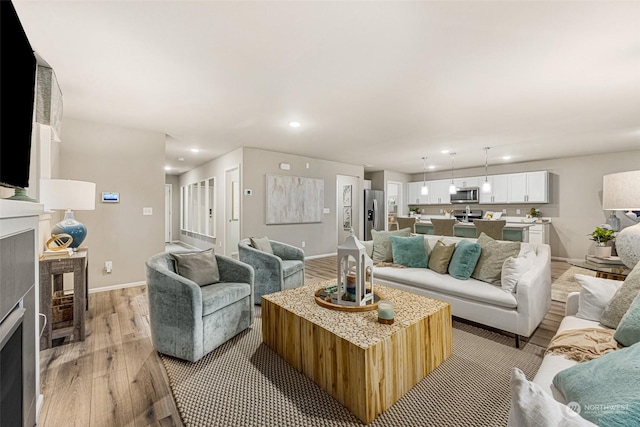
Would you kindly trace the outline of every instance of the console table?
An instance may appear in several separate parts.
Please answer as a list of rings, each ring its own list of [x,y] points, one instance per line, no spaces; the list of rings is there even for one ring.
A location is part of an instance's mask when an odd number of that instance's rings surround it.
[[[631,270],[622,264],[619,265],[603,264],[594,263],[587,260],[573,259],[569,259],[567,262],[571,265],[578,267],[587,269],[596,272],[596,277],[614,280],[624,281]]]
[[[70,257],[45,259],[41,259],[39,263],[40,291],[40,310],[47,318],[47,323],[40,339],[40,349],[51,348],[53,339],[73,335],[75,341],[83,341],[85,337],[85,313],[88,303],[87,299],[88,273],[88,250],[81,248]],[[52,323],[52,302],[53,292],[63,290],[63,273],[73,273],[74,277],[73,296],[73,325],[54,329]]]

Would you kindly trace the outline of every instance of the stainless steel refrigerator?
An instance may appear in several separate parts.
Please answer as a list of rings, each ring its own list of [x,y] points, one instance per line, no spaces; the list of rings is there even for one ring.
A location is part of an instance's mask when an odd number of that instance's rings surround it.
[[[364,190],[364,222],[365,240],[372,240],[371,229],[379,230],[385,230],[385,202],[384,191],[378,190]]]

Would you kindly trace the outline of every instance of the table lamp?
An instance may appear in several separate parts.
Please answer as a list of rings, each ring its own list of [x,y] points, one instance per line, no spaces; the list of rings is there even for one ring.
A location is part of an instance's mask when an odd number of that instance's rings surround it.
[[[87,234],[87,230],[84,224],[77,221],[74,216],[73,210],[95,210],[95,196],[96,184],[91,182],[57,179],[40,179],[40,203],[44,204],[45,210],[66,210],[64,219],[55,225],[51,230],[52,234],[58,234],[63,233],[71,235],[73,240],[69,247],[76,250],[84,240]]]
[[[637,264],[640,259],[640,223],[638,218],[634,211],[640,210],[640,170],[605,175],[603,178],[603,210],[620,210],[627,211],[626,216],[638,224],[636,224],[625,228],[618,233],[615,240],[616,246],[616,250],[622,262],[631,269]]]

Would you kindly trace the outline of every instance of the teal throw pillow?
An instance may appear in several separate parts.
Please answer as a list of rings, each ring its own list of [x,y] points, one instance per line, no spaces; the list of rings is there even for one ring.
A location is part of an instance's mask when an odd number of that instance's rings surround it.
[[[420,235],[418,236],[408,237],[392,236],[390,237],[392,246],[393,260],[395,264],[403,265],[408,267],[423,268],[428,268],[428,257],[424,242],[424,236]]]
[[[479,259],[481,252],[481,247],[478,243],[467,240],[463,240],[458,242],[449,264],[448,271],[451,276],[463,280],[468,280],[473,272]]]
[[[624,346],[630,346],[640,342],[640,294],[634,300],[627,312],[623,316],[614,335],[615,340]]]
[[[563,394],[567,402],[574,402],[580,405],[580,416],[602,427],[609,426],[640,426],[640,387],[638,387],[638,378],[640,378],[640,343],[633,346],[613,351],[593,360],[580,363],[559,372],[553,379],[553,383]]]

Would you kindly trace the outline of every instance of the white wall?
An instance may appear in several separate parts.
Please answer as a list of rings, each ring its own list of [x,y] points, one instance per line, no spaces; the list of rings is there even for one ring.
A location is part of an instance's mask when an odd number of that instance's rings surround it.
[[[64,139],[60,144],[59,178],[96,182],[96,211],[75,211],[76,218],[87,226],[88,234],[83,244],[89,248],[89,288],[98,288],[121,284],[133,283],[145,280],[144,262],[149,257],[164,250],[164,183],[165,135],[161,133],[113,126],[71,119],[64,119]],[[101,203],[101,193],[107,191],[120,193],[120,203]],[[103,270],[106,260],[113,261],[113,273],[107,275]],[[142,216],[143,207],[151,207],[154,215]]]
[[[538,208],[544,217],[550,217],[552,221],[550,228],[550,241],[552,256],[564,258],[583,258],[592,248],[593,242],[585,236],[592,232],[595,226],[605,222],[610,213],[602,210],[602,184],[603,176],[612,173],[640,169],[640,150],[626,152],[545,160],[541,161],[499,165],[489,165],[489,174],[496,174],[546,170],[550,172],[550,203],[537,205],[473,205],[476,209],[491,210],[507,209],[507,215],[516,216],[516,209],[521,209],[520,215],[524,216],[532,206]],[[484,167],[456,170],[456,177],[476,176],[485,175]],[[441,179],[449,177],[450,171],[427,173],[427,180]],[[424,206],[426,214],[437,214],[442,206]],[[411,181],[422,181],[422,173],[414,174]]]

